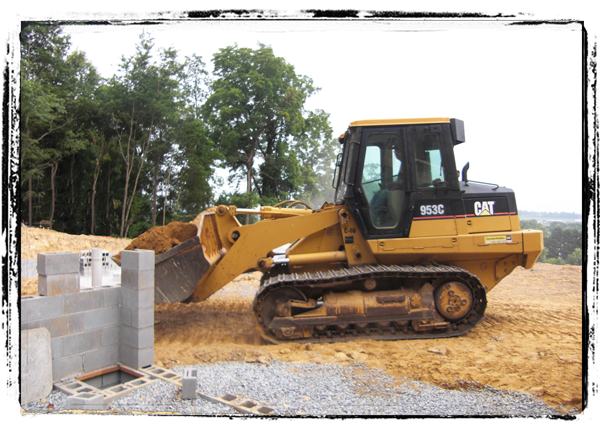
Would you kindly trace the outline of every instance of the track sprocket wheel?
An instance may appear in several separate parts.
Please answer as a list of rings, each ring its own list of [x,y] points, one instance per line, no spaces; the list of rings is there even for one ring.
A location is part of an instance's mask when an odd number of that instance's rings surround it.
[[[474,304],[473,299],[473,294],[471,288],[465,283],[458,281],[447,281],[436,288],[435,295],[435,306],[440,315],[452,322],[457,321],[465,317],[472,309]]]

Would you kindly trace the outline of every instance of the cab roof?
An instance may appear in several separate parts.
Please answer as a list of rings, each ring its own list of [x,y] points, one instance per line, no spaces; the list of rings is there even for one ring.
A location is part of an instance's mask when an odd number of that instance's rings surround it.
[[[425,124],[440,123],[450,123],[450,118],[409,118],[407,119],[389,119],[367,120],[353,121],[355,122],[350,123],[349,127],[366,126],[393,125]]]

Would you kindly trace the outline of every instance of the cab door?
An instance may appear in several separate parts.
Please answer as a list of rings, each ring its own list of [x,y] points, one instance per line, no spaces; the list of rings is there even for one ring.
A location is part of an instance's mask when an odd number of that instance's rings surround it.
[[[352,210],[358,212],[360,225],[366,238],[402,237],[408,235],[408,228],[411,222],[406,218],[409,201],[407,160],[408,154],[403,127],[365,127],[362,132],[360,153],[358,159],[356,177],[354,182],[353,199],[348,199]]]

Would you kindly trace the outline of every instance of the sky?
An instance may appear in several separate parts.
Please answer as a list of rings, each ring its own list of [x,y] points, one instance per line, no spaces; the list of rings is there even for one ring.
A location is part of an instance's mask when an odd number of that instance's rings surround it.
[[[267,20],[199,21],[174,19],[166,13],[157,21],[154,15],[142,15],[133,23],[116,15],[95,14],[94,19],[113,19],[109,25],[66,25],[63,32],[70,35],[73,48],[81,50],[105,78],[118,72],[121,57],[133,56],[141,31],[149,32],[155,41],[157,49],[172,47],[179,51],[181,58],[194,53],[202,57],[210,70],[212,56],[218,49],[232,45],[255,48],[261,43],[271,46],[276,54],[294,66],[297,73],[310,77],[321,90],[306,102],[306,110],[321,109],[330,114],[330,123],[336,136],[343,133],[354,120],[394,118],[441,117],[459,118],[465,122],[466,142],[455,149],[457,170],[470,162],[469,179],[497,184],[515,190],[519,209],[531,211],[566,212],[582,213],[583,151],[583,67],[582,24],[564,24],[514,25],[516,19],[384,20],[340,21],[330,22],[302,19],[300,14],[291,12],[292,19]]]

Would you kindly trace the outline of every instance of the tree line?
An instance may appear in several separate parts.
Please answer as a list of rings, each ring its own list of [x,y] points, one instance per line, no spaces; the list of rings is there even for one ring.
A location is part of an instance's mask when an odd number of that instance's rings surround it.
[[[582,245],[583,241],[582,234],[582,223],[564,223],[558,221],[545,225],[535,220],[521,220],[521,229],[543,230],[544,249],[538,261],[540,262],[561,265],[568,264],[581,266],[583,263],[583,256]]]
[[[332,198],[331,181],[335,156],[339,147],[332,135],[328,114],[322,110],[306,110],[305,101],[319,90],[310,78],[296,73],[294,67],[263,44],[254,49],[227,46],[213,55],[214,70],[209,76],[202,58],[196,55],[181,57],[176,49],[156,49],[153,38],[143,31],[132,56],[122,58],[117,74],[103,79],[82,51],[71,51],[70,37],[63,34],[61,26],[37,24],[24,27],[20,35],[21,61],[21,220],[29,225],[48,220],[55,230],[75,234],[135,237],[155,225],[163,225],[174,220],[189,221],[206,208],[223,203],[246,207],[275,203],[292,198],[317,206]],[[214,187],[238,187],[232,194],[216,194]],[[224,181],[215,174],[218,167],[230,170],[228,180]]]

